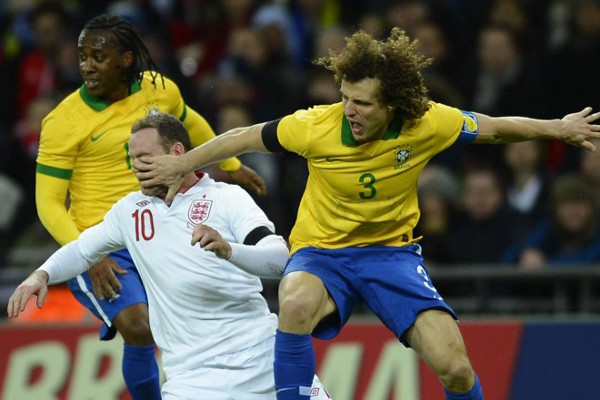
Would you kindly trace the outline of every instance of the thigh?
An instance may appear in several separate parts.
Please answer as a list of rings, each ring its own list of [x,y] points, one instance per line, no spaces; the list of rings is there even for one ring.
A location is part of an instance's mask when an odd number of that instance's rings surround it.
[[[123,310],[135,304],[142,303],[147,305],[147,297],[140,277],[128,253],[124,250],[108,255],[112,258],[123,268],[127,270],[128,274],[116,274],[123,287],[117,298],[111,301],[107,299],[100,300],[94,296],[91,281],[87,273],[85,273],[69,281],[69,286],[73,294],[78,301],[87,308],[98,318],[103,322],[100,331],[100,340],[110,340],[116,335],[116,329],[113,325],[114,318]]]
[[[330,339],[336,336],[349,318],[357,298],[357,293],[353,285],[354,281],[354,274],[348,263],[352,259],[347,250],[335,250],[319,249],[308,247],[300,250],[293,254],[288,263],[284,272],[284,277],[280,285],[280,302],[282,291],[286,292],[290,290],[288,286],[296,286],[303,283],[296,284],[294,275],[303,276],[295,272],[304,272],[318,278],[318,282],[326,289],[325,297],[326,301],[322,315],[329,315],[319,322],[311,334],[321,339]],[[306,290],[311,290],[310,286],[306,286]]]
[[[377,247],[365,248],[356,259],[358,275],[361,283],[360,292],[362,298],[369,308],[388,328],[392,330],[403,344],[409,346],[404,336],[405,332],[414,324],[419,314],[426,310],[433,309],[442,309],[456,319],[455,313],[436,290],[423,263],[419,245],[400,247]]]

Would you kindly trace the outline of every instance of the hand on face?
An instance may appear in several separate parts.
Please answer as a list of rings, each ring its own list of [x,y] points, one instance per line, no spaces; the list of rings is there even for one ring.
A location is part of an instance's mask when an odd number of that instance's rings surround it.
[[[166,192],[165,201],[169,206],[181,186],[185,174],[179,172],[178,161],[181,157],[168,155],[153,157],[145,156],[134,159],[132,168],[142,188],[142,193],[153,195]]]

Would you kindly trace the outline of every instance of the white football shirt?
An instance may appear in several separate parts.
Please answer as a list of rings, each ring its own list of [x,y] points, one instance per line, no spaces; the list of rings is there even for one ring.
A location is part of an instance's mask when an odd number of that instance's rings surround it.
[[[85,259],[94,264],[109,252],[127,247],[142,279],[148,296],[150,324],[155,341],[162,352],[163,368],[167,376],[211,364],[216,356],[232,353],[254,346],[274,335],[278,319],[269,310],[266,302],[260,293],[263,289],[260,279],[243,271],[229,262],[198,246],[190,246],[193,227],[201,223],[207,225],[218,231],[229,242],[242,243],[248,234],[257,227],[264,226],[274,231],[273,224],[245,191],[237,186],[216,182],[203,173],[199,182],[185,192],[177,194],[170,208],[160,199],[135,192],[118,201],[106,215],[103,222],[85,231],[78,240],[79,247]]]

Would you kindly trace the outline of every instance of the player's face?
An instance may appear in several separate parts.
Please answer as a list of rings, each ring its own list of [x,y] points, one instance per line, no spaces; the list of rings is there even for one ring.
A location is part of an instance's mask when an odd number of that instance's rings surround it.
[[[111,103],[118,101],[128,96],[129,92],[129,85],[126,79],[125,72],[134,60],[131,52],[120,52],[116,41],[111,32],[104,30],[93,30],[83,30],[79,37],[78,43],[79,63],[79,68],[85,87],[90,95]]]
[[[167,154],[160,141],[160,138],[155,128],[145,128],[133,134],[129,142],[129,155],[133,163],[137,157],[138,158],[144,156],[158,156]],[[161,187],[159,188],[154,188],[146,189],[142,188],[142,193],[148,196],[157,196],[162,198],[167,192],[167,187]],[[133,168],[133,173],[137,172],[135,168]]]
[[[341,88],[342,100],[344,107],[344,112],[349,122],[354,139],[360,144],[376,140],[381,139],[387,130],[388,126],[394,115],[394,111],[383,104],[379,99],[380,87],[381,83],[379,79],[371,78],[366,78],[360,81],[354,82],[342,81]]]

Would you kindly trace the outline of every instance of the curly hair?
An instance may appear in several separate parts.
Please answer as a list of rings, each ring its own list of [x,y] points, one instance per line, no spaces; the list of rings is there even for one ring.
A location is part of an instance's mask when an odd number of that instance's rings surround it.
[[[330,52],[329,56],[320,58],[314,61],[315,65],[320,65],[333,72],[336,83],[340,85],[343,80],[354,83],[366,78],[378,78],[382,84],[379,99],[383,104],[396,108],[406,119],[413,119],[422,117],[429,107],[429,100],[421,70],[430,65],[432,60],[421,54],[418,50],[418,40],[411,41],[404,31],[396,27],[391,32],[387,40],[383,41],[376,40],[363,31],[358,31],[346,39],[346,48],[338,54]]]
[[[152,78],[152,83],[156,88],[156,80],[159,75],[157,66],[153,60],[148,49],[131,23],[127,20],[119,16],[103,14],[96,17],[87,22],[83,29],[84,31],[95,30],[105,30],[111,32],[114,36],[121,52],[130,51],[134,54],[134,61],[126,72],[127,83],[132,84],[136,78],[140,84],[142,83],[144,71],[148,70]],[[164,78],[160,75],[163,87],[165,87]]]

